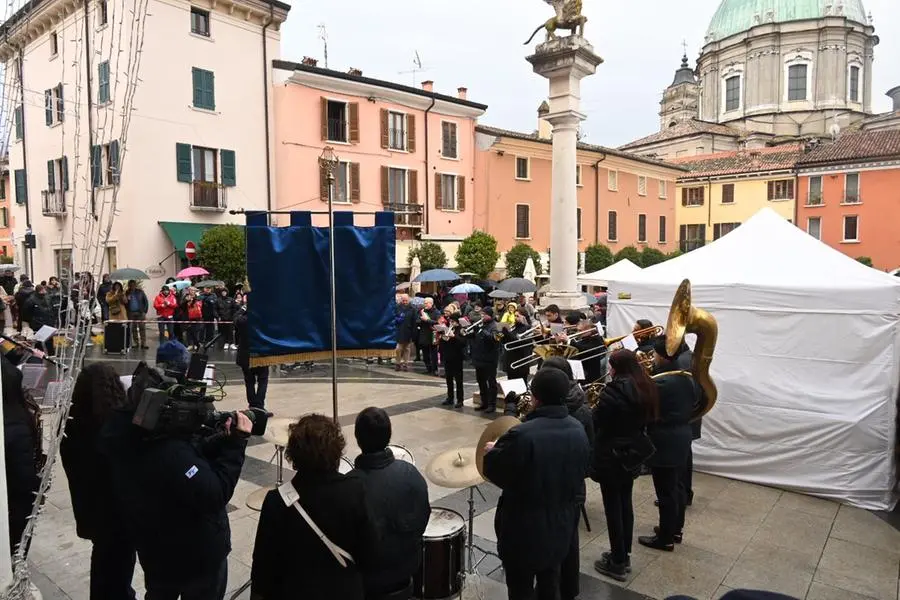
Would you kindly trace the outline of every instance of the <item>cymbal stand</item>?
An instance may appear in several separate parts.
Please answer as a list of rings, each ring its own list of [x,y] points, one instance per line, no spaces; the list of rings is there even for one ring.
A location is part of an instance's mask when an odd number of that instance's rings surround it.
[[[474,540],[474,516],[475,511],[474,504],[474,493],[477,491],[482,500],[487,501],[478,486],[474,486],[469,487],[468,509],[468,519],[467,554],[468,574],[474,574],[476,570],[483,560],[489,556],[495,557],[499,559],[499,556],[495,553],[485,549],[476,544]],[[474,560],[474,549],[482,553],[481,557],[476,563]]]

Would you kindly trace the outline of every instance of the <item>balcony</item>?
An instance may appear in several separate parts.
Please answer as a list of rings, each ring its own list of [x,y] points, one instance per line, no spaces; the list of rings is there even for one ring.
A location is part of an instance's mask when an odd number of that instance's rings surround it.
[[[388,204],[384,206],[384,210],[395,213],[395,223],[396,227],[418,228],[423,228],[423,222],[424,206],[420,204]]]
[[[695,250],[705,245],[705,240],[681,240],[679,243],[679,248],[682,253],[691,252],[689,251]]]
[[[220,184],[214,182],[194,181],[191,185],[191,192],[190,207],[192,210],[205,211],[216,211],[221,212],[227,209],[226,187]]]
[[[64,191],[60,190],[51,191],[45,190],[41,192],[42,202],[42,214],[46,216],[64,217],[67,213],[67,210]]]

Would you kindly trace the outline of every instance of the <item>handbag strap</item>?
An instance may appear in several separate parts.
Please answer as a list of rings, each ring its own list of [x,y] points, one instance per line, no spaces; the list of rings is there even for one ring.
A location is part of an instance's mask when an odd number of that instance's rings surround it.
[[[348,565],[348,560],[351,563],[355,562],[352,556],[330,540],[315,523],[299,502],[299,495],[291,482],[286,482],[279,487],[278,490],[286,506],[293,506],[312,530],[319,538],[341,566],[346,568]]]

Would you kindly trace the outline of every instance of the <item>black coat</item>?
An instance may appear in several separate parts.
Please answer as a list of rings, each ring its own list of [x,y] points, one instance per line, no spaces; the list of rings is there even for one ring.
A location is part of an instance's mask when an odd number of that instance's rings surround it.
[[[532,355],[534,345],[527,345],[521,348],[516,348],[509,350],[505,350],[503,356],[503,369],[510,378],[527,378],[530,367],[522,367],[518,369],[513,369],[511,365],[517,361]],[[522,335],[531,330],[531,327],[525,324],[517,323],[514,328],[502,330],[502,341],[504,345],[514,342],[520,339]]]
[[[427,346],[432,344],[434,340],[433,326],[437,323],[440,316],[440,311],[433,307],[430,311],[423,308],[415,313],[415,322],[417,329],[417,343],[421,346]],[[429,319],[423,319],[423,313],[429,317]]]
[[[4,443],[10,550],[14,551],[21,538],[32,510],[34,495],[40,485],[35,462],[36,454],[36,444],[35,431],[26,408],[22,386],[22,373],[3,355],[0,359],[2,363],[3,420]]]
[[[606,370],[605,362],[606,354],[597,349],[605,346],[599,336],[593,335],[592,336],[575,340],[572,344],[580,353],[590,351],[590,356],[587,360],[577,359],[582,360],[582,364],[585,376],[584,384],[589,384],[603,379],[606,374]]]
[[[230,529],[226,508],[239,479],[247,440],[233,438],[216,440],[201,446],[199,442],[173,437],[147,439],[137,427],[131,424],[132,415],[127,412],[113,412],[101,430],[100,450],[112,466],[115,499],[123,509],[130,536],[134,540],[144,572],[174,584],[182,583],[202,574],[216,572],[231,550]]]
[[[586,402],[586,396],[582,388],[577,382],[573,382],[570,387],[566,402],[566,406],[570,416],[576,419],[583,427],[588,438],[589,444],[593,447],[595,434],[591,411]],[[586,500],[586,486],[583,485],[579,498],[582,503]]]
[[[54,313],[47,296],[34,293],[28,299],[26,303],[29,325],[33,331],[37,332],[42,326],[56,327],[58,314]]]
[[[496,368],[499,362],[500,344],[496,336],[498,329],[496,322],[492,321],[482,327],[470,337],[470,358],[473,365],[477,368]]]
[[[344,475],[336,473],[296,475],[291,482],[299,494],[301,504],[313,521],[330,540],[353,557],[354,562],[343,568],[292,505],[287,507],[276,489],[266,496],[260,515],[253,554],[251,595],[266,600],[364,600],[364,588],[362,571],[371,565],[371,553],[377,551],[373,523],[365,501],[364,482],[358,475]]]
[[[215,308],[216,318],[220,321],[231,324],[234,320],[238,306],[233,297],[220,295],[216,297]]]
[[[455,334],[447,340],[442,335],[439,344],[439,348],[443,364],[461,365],[464,360],[466,341],[462,336],[460,325],[451,326]]]
[[[211,293],[200,297],[202,304],[202,316],[204,321],[210,321],[214,319],[216,315],[217,296]]]
[[[672,373],[672,375],[654,378],[659,394],[660,416],[658,421],[647,426],[648,433],[656,448],[656,452],[646,463],[652,467],[670,467],[679,468],[685,465],[691,445],[692,435],[690,420],[696,398],[696,388],[693,378]],[[661,374],[670,371],[679,370],[679,366],[673,362],[655,369],[655,374]]]
[[[513,428],[500,438],[484,459],[484,471],[487,478],[503,490],[495,517],[498,552],[503,562],[525,569],[539,571],[559,565],[568,553],[579,515],[580,498],[590,461],[590,445],[583,426],[570,416],[565,406],[544,406],[536,409],[527,416],[524,423]]]
[[[246,368],[250,368],[249,337],[248,315],[246,310],[242,309],[238,311],[234,321],[234,327],[235,341],[238,347],[235,360],[237,365]]]
[[[598,473],[603,470],[622,466],[613,454],[613,448],[626,444],[641,433],[645,425],[637,390],[631,378],[624,377],[616,377],[605,386],[592,413],[595,435],[593,472]]]
[[[397,342],[400,344],[406,344],[412,342],[416,336],[416,318],[417,312],[413,306],[409,305],[398,305],[395,317],[395,323],[397,331]]]
[[[378,552],[373,555],[371,563],[363,570],[364,583],[367,593],[372,594],[393,592],[407,584],[421,563],[422,537],[429,521],[430,511],[427,483],[416,467],[404,461],[396,460],[390,450],[361,455],[356,458],[354,472],[361,477],[365,484],[366,499],[378,541]]]
[[[30,311],[30,298],[34,295],[35,289],[33,286],[24,287],[23,285],[15,295],[14,298],[16,304],[19,309],[19,317],[22,323],[30,323],[31,318]]]
[[[13,294],[17,281],[14,276],[2,276],[0,279],[0,285],[5,293],[5,294],[9,296]]]
[[[679,354],[675,361],[676,367],[682,370],[692,371],[693,355],[692,351],[688,350],[685,350]],[[692,438],[693,440],[700,439],[702,435],[702,419],[698,419],[698,420],[691,422]],[[695,391],[698,396],[698,399],[703,392],[699,385],[694,379]]]

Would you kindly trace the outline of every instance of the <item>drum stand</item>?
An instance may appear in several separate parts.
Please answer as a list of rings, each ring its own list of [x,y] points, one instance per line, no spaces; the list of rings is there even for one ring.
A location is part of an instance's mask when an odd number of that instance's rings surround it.
[[[468,567],[467,574],[474,574],[477,568],[486,557],[491,556],[500,559],[498,555],[475,544],[474,537],[474,494],[476,490],[483,500],[487,501],[477,486],[469,486],[468,511],[467,561]],[[474,563],[474,549],[482,553],[481,559]]]

